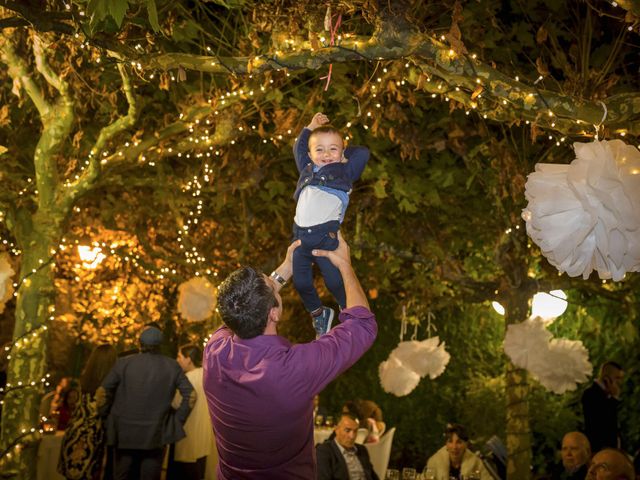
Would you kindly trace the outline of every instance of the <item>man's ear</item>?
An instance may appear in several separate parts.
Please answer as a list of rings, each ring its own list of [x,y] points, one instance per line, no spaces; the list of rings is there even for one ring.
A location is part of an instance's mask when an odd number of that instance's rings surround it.
[[[278,316],[278,307],[276,306],[277,307],[272,307],[269,311],[268,317],[268,321],[270,321],[276,323],[279,321]]]

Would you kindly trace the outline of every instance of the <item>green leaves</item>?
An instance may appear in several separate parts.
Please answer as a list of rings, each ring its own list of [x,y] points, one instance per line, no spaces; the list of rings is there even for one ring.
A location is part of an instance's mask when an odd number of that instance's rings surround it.
[[[87,13],[90,20],[90,27],[93,32],[104,29],[112,30],[108,27],[111,22],[118,29],[122,28],[124,20],[131,5],[135,5],[137,11],[137,1],[129,0],[89,0],[87,6]],[[147,12],[148,22],[152,28],[156,32],[160,30],[157,11],[156,0],[142,0],[146,8]]]

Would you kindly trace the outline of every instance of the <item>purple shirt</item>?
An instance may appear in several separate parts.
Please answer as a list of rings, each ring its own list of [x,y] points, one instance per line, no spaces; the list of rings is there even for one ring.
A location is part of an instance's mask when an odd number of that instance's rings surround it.
[[[292,345],[285,338],[275,335],[263,335],[250,339],[239,339],[227,327],[221,327],[213,335],[204,351],[204,388],[215,433],[219,458],[218,475],[219,480],[236,479],[316,479],[315,452],[313,442],[313,398],[332,380],[356,362],[373,343],[378,332],[374,314],[360,306],[343,310],[340,314],[341,323],[319,339],[309,343]]]

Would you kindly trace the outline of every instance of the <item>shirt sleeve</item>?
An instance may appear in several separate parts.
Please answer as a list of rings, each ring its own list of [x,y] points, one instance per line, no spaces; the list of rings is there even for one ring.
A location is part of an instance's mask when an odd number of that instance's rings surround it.
[[[301,173],[305,166],[311,162],[311,159],[308,153],[308,143],[311,131],[305,127],[300,133],[297,138],[294,144],[293,149],[294,156],[297,168],[299,173]]]
[[[308,393],[312,396],[322,391],[327,384],[354,364],[372,345],[377,335],[377,325],[374,314],[369,310],[361,306],[344,309],[340,314],[340,324],[334,328],[327,334],[312,342],[293,346],[290,351],[292,365],[296,365],[300,376],[306,386]]]
[[[363,146],[355,146],[349,147],[345,150],[345,157],[349,160],[346,164],[349,177],[352,182],[358,180],[362,174],[370,156],[370,152],[369,149]]]

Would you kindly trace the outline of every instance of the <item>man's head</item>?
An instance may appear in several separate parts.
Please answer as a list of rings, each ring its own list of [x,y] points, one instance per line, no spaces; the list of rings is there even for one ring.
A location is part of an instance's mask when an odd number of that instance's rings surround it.
[[[614,361],[606,361],[601,367],[599,377],[600,382],[604,385],[605,389],[609,395],[616,397],[620,395],[624,373],[622,366],[618,363]]]
[[[332,163],[338,163],[344,160],[343,154],[344,146],[341,134],[336,128],[330,125],[324,125],[313,130],[309,138],[309,155],[314,164],[319,167]]]
[[[570,432],[565,434],[562,441],[561,455],[564,468],[569,472],[574,472],[588,462],[591,455],[590,444],[586,436],[580,432]]]
[[[598,452],[593,456],[587,476],[585,480],[635,480],[635,473],[633,465],[631,461],[625,453],[619,450],[611,448],[607,448]]]
[[[151,326],[144,329],[141,334],[139,339],[140,341],[141,351],[144,353],[158,353],[163,340],[163,335],[161,329]]]
[[[356,416],[349,413],[342,413],[339,422],[334,429],[336,437],[336,440],[343,448],[350,449],[354,447],[357,435],[357,431],[359,427],[359,422]]]
[[[277,320],[281,313],[281,300],[279,295],[275,292],[271,281],[259,270],[252,267],[243,267],[230,274],[218,289],[218,309],[225,324],[239,337],[245,339],[253,338],[264,333],[269,318]]]

